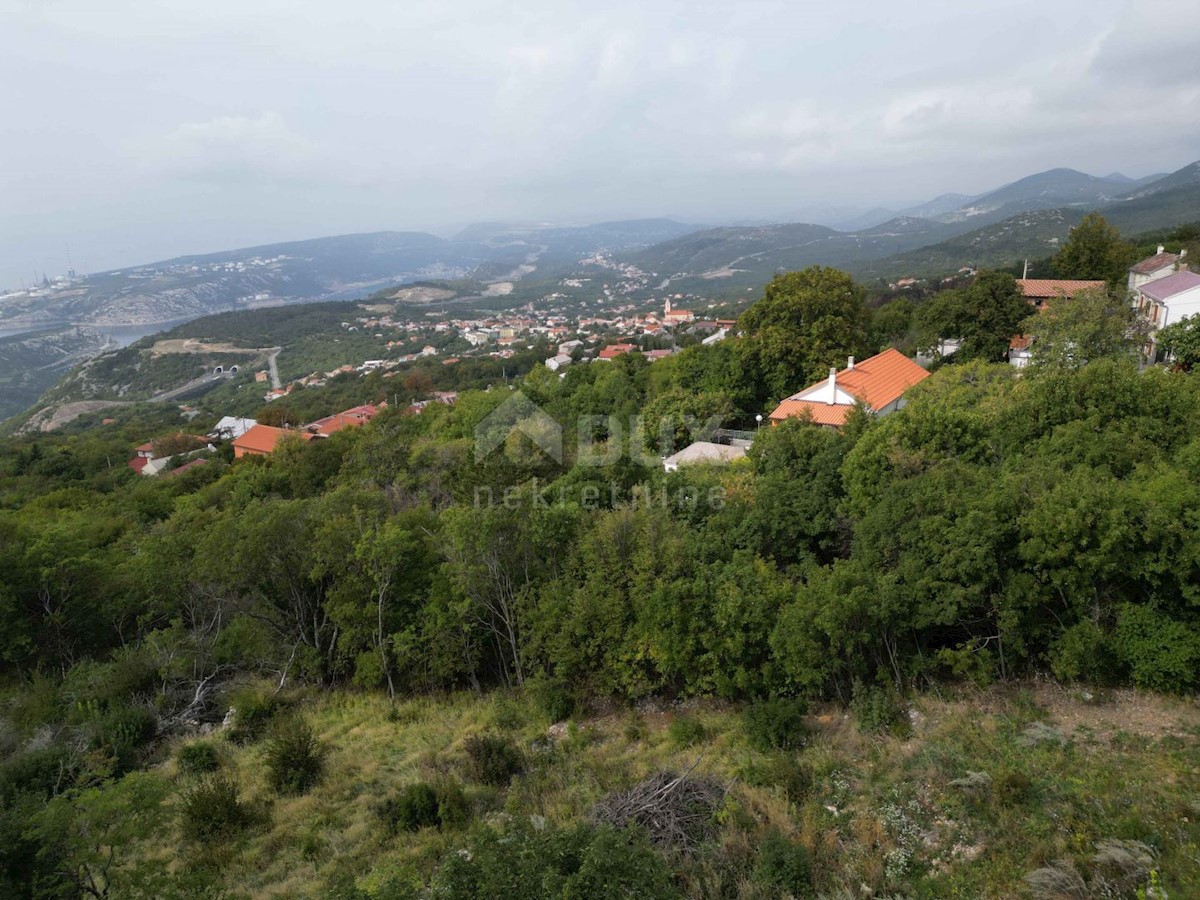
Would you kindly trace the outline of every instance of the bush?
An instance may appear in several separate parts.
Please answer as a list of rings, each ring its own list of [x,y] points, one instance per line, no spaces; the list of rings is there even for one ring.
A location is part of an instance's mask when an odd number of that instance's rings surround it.
[[[1186,691],[1195,685],[1200,674],[1200,632],[1186,624],[1150,607],[1126,603],[1120,609],[1114,640],[1116,652],[1130,670],[1134,684],[1142,688],[1178,693]]]
[[[427,827],[454,828],[464,826],[471,819],[471,805],[457,781],[447,780],[434,785],[423,782],[408,785],[395,796],[383,801],[376,810],[379,817],[391,831],[415,831]]]
[[[851,711],[860,729],[869,732],[880,732],[902,730],[907,723],[904,707],[897,692],[889,686],[866,686],[862,681],[854,681]]]
[[[502,736],[494,735],[472,735],[465,740],[464,746],[468,759],[467,769],[473,779],[483,783],[495,786],[507,786],[513,778],[524,770],[524,758],[520,751],[511,740]]]
[[[676,747],[683,748],[702,742],[705,738],[707,733],[703,724],[696,719],[685,717],[678,717],[671,722],[668,729],[668,734],[671,741]]]
[[[558,897],[564,900],[617,897],[627,900],[668,900],[679,896],[666,863],[638,830],[622,831],[604,825],[594,828],[581,824],[568,829],[517,824],[502,832],[488,826],[473,833],[469,844],[460,852],[448,854],[430,884],[430,894],[446,900],[464,900],[481,897]]]
[[[276,697],[253,688],[247,687],[238,690],[231,696],[231,706],[233,710],[233,721],[229,736],[235,743],[244,744],[258,740],[267,732],[279,705]]]
[[[219,753],[215,745],[210,742],[202,741],[187,744],[180,748],[177,754],[177,759],[180,769],[185,773],[195,775],[215,772],[220,767],[221,761]]]
[[[299,794],[304,793],[319,782],[324,772],[326,749],[318,740],[310,725],[301,718],[290,718],[276,727],[266,752],[266,759],[269,781],[278,793]]]
[[[142,707],[121,705],[110,708],[99,717],[94,733],[93,746],[114,758],[118,772],[127,772],[136,767],[140,751],[157,733],[157,718],[151,711]]]
[[[762,702],[749,707],[743,712],[743,725],[748,739],[752,746],[764,753],[772,749],[793,750],[803,748],[807,738],[807,727],[804,720],[807,710],[807,704],[801,700],[777,699]]]
[[[558,676],[540,675],[526,682],[526,689],[541,712],[552,722],[559,722],[570,718],[575,711],[576,705],[575,698],[566,680]]]
[[[997,775],[993,783],[993,792],[996,799],[1002,806],[1011,807],[1023,805],[1033,798],[1035,792],[1031,779],[1024,773],[1016,769],[1004,768]]]
[[[236,782],[227,775],[207,776],[186,792],[183,796],[181,807],[181,825],[185,839],[196,842],[207,843],[230,837],[242,831],[251,824],[253,818],[247,805],[241,800]]]
[[[437,813],[440,827],[445,828],[460,828],[464,826],[470,821],[473,811],[472,806],[462,787],[456,780],[446,779],[437,785],[436,790],[438,801]]]
[[[758,861],[753,872],[753,881],[760,886],[773,889],[772,893],[789,894],[798,898],[814,897],[810,859],[807,851],[802,845],[789,841],[777,831],[771,830],[765,835],[760,848]]]
[[[416,831],[426,827],[437,827],[440,823],[438,796],[433,787],[426,783],[422,782],[406,786],[397,796],[385,800],[379,811],[380,817],[392,831]]]

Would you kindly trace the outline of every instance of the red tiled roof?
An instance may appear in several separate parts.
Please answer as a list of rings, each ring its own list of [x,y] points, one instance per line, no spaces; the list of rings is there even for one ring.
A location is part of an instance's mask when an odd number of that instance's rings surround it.
[[[290,431],[266,425],[257,424],[232,442],[233,447],[249,453],[271,453],[285,436],[293,435],[305,440],[311,439],[316,436],[305,432]]]
[[[1010,339],[1010,350],[1025,350],[1030,346],[1032,338],[1028,335],[1017,335]]]
[[[815,424],[839,427],[844,424],[850,412],[855,407],[844,404],[831,404],[818,401],[785,399],[770,415],[771,420],[780,421],[790,418],[808,418]]]
[[[1042,279],[1018,279],[1017,282],[1025,298],[1036,299],[1050,298],[1062,295],[1071,296],[1085,290],[1105,287],[1105,281]]]
[[[882,409],[898,399],[911,387],[929,376],[929,372],[892,347],[883,352],[838,373],[835,378],[837,387],[854,397],[869,408],[875,410]],[[806,409],[819,424],[842,424],[851,406],[847,404],[835,404],[812,398],[799,398],[804,394],[824,384],[824,380],[808,387],[782,402],[769,418],[776,420],[802,415]],[[811,407],[826,407],[826,412],[818,413]],[[841,413],[832,412],[841,408]]]
[[[1147,275],[1152,274],[1168,266],[1172,266],[1179,261],[1180,255],[1167,252],[1161,252],[1139,262],[1130,268],[1132,273]]]
[[[145,467],[151,460],[146,457],[134,457],[128,461],[128,466],[138,474],[140,475]]]
[[[636,345],[625,343],[623,344],[615,344],[607,346],[601,350],[598,356],[599,359],[612,359],[636,349]]]
[[[326,435],[330,435],[347,427],[360,426],[366,423],[378,413],[378,408],[372,404],[365,404],[317,420],[305,426],[305,430]]]

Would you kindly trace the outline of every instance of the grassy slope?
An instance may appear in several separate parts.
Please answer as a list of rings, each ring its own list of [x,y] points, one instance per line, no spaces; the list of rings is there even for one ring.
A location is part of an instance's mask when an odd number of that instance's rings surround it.
[[[737,710],[711,703],[686,709],[611,714],[581,722],[507,791],[467,784],[480,816],[544,814],[551,822],[572,822],[608,790],[626,786],[658,769],[691,766],[734,782],[720,844],[682,869],[690,895],[715,893],[718,869],[735,896],[754,897],[748,875],[762,830],[772,824],[809,847],[821,893],[885,891],[918,897],[1024,897],[1024,874],[1059,858],[1071,859],[1086,875],[1096,842],[1108,838],[1139,839],[1157,849],[1160,877],[1172,897],[1200,896],[1200,749],[1200,710],[1197,705],[1128,692],[1091,701],[1048,685],[944,698],[928,695],[916,700],[915,726],[908,737],[863,734],[841,710],[829,709],[811,717],[815,736],[800,754],[765,754],[749,749]],[[409,701],[390,717],[385,699],[369,695],[331,694],[312,698],[302,706],[331,750],[326,780],[310,794],[299,798],[275,798],[263,780],[262,745],[227,749],[246,793],[269,809],[269,821],[212,858],[228,884],[256,898],[317,896],[334,872],[354,872],[367,890],[400,867],[427,873],[465,838],[432,830],[396,836],[384,833],[372,805],[407,783],[460,772],[464,736],[484,730],[508,731],[526,746],[546,733],[546,724],[525,700],[500,695]],[[1035,721],[1061,729],[1067,742],[1024,746],[1022,737]],[[701,721],[706,736],[684,747],[668,726],[679,716]],[[993,785],[976,796],[949,784],[970,772],[988,772]],[[794,773],[808,771],[812,788],[790,799],[785,786]],[[173,856],[178,837],[166,833],[154,857]],[[185,784],[170,761],[160,771]],[[196,863],[194,850],[174,862]]]

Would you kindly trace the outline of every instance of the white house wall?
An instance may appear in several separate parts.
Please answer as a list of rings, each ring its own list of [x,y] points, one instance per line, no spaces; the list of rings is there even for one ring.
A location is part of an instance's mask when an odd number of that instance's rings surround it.
[[[1188,316],[1200,314],[1200,287],[1196,287],[1171,297],[1165,304],[1165,313],[1163,321],[1158,324],[1159,328],[1175,323]]]

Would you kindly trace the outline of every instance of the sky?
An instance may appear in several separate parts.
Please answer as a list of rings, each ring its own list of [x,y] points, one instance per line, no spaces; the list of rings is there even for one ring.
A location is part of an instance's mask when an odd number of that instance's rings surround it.
[[[1067,166],[1101,176],[1117,170],[1134,177],[1177,169],[1200,158],[1200,28],[1194,0],[1003,0],[829,3],[675,0],[438,0],[0,0],[0,287],[12,287],[37,272],[98,271],[185,254],[342,233],[394,229],[442,233],[479,221],[580,223],[654,215],[698,223],[820,220],[833,212],[904,207],[946,192],[978,193],[1046,168]]]

